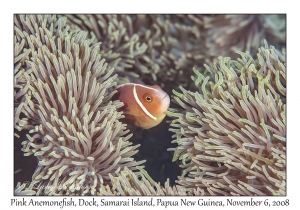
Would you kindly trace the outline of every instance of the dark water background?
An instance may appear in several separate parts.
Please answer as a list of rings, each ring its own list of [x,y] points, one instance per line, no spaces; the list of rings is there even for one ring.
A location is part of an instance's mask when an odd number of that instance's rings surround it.
[[[37,166],[38,162],[37,158],[33,155],[29,156],[23,156],[24,152],[20,150],[24,147],[20,144],[27,139],[26,134],[29,132],[25,130],[20,132],[16,130],[14,132],[20,135],[20,138],[14,137],[14,187],[16,186],[18,182],[31,182],[32,180],[32,176]]]

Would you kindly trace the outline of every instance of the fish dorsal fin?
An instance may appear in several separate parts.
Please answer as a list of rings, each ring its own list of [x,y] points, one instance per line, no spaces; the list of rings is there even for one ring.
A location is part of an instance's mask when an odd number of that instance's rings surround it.
[[[162,90],[160,86],[158,85],[155,85],[151,86],[151,87],[158,90]]]

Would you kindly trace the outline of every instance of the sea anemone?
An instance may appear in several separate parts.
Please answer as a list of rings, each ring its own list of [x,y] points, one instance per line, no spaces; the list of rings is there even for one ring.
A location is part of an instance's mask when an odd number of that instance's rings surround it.
[[[180,196],[189,195],[204,195],[204,191],[199,188],[195,188],[192,192],[188,191],[186,188],[179,185],[171,186],[169,184],[169,180],[166,181],[164,187],[158,183],[152,180],[152,179],[145,170],[141,169],[141,174],[138,175],[127,168],[123,169],[125,170],[119,172],[117,176],[111,176],[112,187],[109,185],[106,186],[102,185],[100,191],[99,195],[124,195],[129,196],[127,195],[139,196],[143,195],[147,196],[151,196],[156,195],[163,196],[182,195]]]
[[[94,15],[90,14],[86,15],[66,15],[67,19],[67,24],[74,28],[75,27],[81,30],[89,31],[89,37],[95,37],[95,42],[101,42],[100,52],[103,58],[106,59],[109,68],[113,67],[118,75],[117,82],[120,84],[131,82],[143,83],[140,77],[145,74],[150,74],[154,77],[155,73],[151,69],[147,69],[144,67],[140,66],[136,69],[136,61],[145,55],[144,54],[147,49],[147,45],[139,40],[139,35],[135,32],[137,31],[136,24],[130,15]]]
[[[219,57],[219,64],[205,67],[212,75],[213,81],[209,77],[205,77],[195,69],[196,77],[192,77],[199,91],[193,92],[180,88],[182,93],[174,91],[174,101],[184,109],[170,109],[169,116],[173,118],[170,130],[174,132],[175,141],[179,146],[168,150],[174,151],[174,160],[178,159],[182,161],[183,174],[179,178],[178,184],[192,190],[196,187],[203,189],[207,195],[286,195],[286,117],[285,94],[286,76],[285,57],[272,46],[269,48],[266,42],[264,47],[259,48],[256,61],[247,53],[238,52],[242,57],[234,61],[227,57]]]
[[[250,54],[257,52],[256,51],[262,44],[264,39],[268,40],[268,43],[273,45],[280,50],[283,46],[284,48],[286,35],[285,28],[286,28],[284,15],[271,15],[249,14],[239,15],[234,14],[230,15],[205,15],[195,16],[202,20],[205,35],[203,35],[205,44],[206,56],[209,60],[218,58],[218,56],[229,56],[233,59],[237,58],[235,51],[250,52]]]
[[[90,15],[14,15],[14,112],[15,142],[23,146],[22,151],[25,156],[37,157],[38,165],[29,183],[16,181],[15,195],[286,195],[286,155],[286,95],[285,38],[285,15]],[[163,174],[167,169],[166,163],[171,157],[167,151],[162,152],[164,163],[159,163],[154,158],[150,160],[161,170],[155,178],[162,177],[160,182],[154,181],[142,166],[145,161],[135,161],[144,157],[137,149],[140,145],[134,145],[129,140],[132,136],[122,120],[123,116],[119,109],[124,105],[120,102],[112,100],[116,85],[128,82],[158,84],[167,92],[174,93],[173,100],[179,108],[171,108],[168,113],[172,119],[170,131],[174,132],[173,140],[178,146],[168,150],[174,152],[173,161],[181,162],[182,174],[172,187],[169,181],[176,178]],[[134,131],[134,139],[142,142],[148,153],[154,156],[164,150],[170,142],[164,142],[150,134],[157,131],[161,138],[165,138],[167,126],[165,123],[160,129],[148,131]],[[267,39],[271,46],[260,47],[263,39]],[[257,59],[252,55],[258,48]],[[191,74],[194,83],[190,81]]]
[[[98,41],[102,42],[101,53],[108,63],[108,65],[114,67],[119,76],[117,83],[125,83],[129,81],[151,84],[157,83],[164,88],[165,82],[172,81],[178,85],[181,82],[185,82],[184,77],[182,77],[183,69],[190,70],[198,59],[202,59],[201,52],[193,50],[194,48],[201,49],[201,44],[199,27],[185,15],[66,15],[70,26],[89,31],[91,37],[93,36]]]
[[[140,145],[132,146],[128,140],[131,136],[126,129],[126,125],[119,121],[124,115],[116,110],[124,104],[118,101],[112,101],[111,98],[116,91],[111,91],[116,84],[115,80],[117,75],[112,76],[113,69],[106,71],[107,65],[99,53],[100,49],[100,42],[92,45],[93,39],[86,39],[87,33],[83,31],[70,32],[66,24],[66,18],[60,18],[54,23],[47,25],[47,21],[40,16],[19,16],[24,26],[36,30],[29,35],[24,31],[22,32],[16,25],[15,29],[20,37],[24,37],[21,42],[26,38],[25,44],[15,44],[18,46],[29,47],[22,52],[30,51],[30,60],[26,59],[22,64],[24,68],[22,75],[17,77],[16,83],[20,89],[17,96],[24,96],[15,110],[15,122],[16,128],[29,130],[30,134],[26,134],[28,140],[22,141],[24,156],[34,155],[39,159],[38,166],[32,177],[32,181],[26,189],[32,195],[32,188],[37,187],[36,195],[70,195],[74,194],[83,195],[95,195],[100,186],[109,180],[109,173],[115,174],[125,166],[134,170],[134,166],[141,164],[145,161],[136,162],[131,156],[139,151],[135,149]],[[25,81],[18,78],[26,78],[26,85],[20,82]]]

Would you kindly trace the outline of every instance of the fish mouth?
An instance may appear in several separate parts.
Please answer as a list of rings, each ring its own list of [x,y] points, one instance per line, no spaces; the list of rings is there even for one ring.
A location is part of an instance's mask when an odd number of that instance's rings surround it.
[[[162,100],[169,95],[167,93],[162,99]]]

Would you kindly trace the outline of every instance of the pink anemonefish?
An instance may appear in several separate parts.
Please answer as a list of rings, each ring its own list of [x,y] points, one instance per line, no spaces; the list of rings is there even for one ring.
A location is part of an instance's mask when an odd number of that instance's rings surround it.
[[[116,88],[118,92],[114,95],[113,100],[119,100],[125,104],[120,111],[123,111],[127,121],[130,123],[143,128],[148,129],[157,125],[163,120],[165,116],[170,103],[170,99],[169,95],[165,92],[157,85],[152,86],[130,83],[120,85]]]

